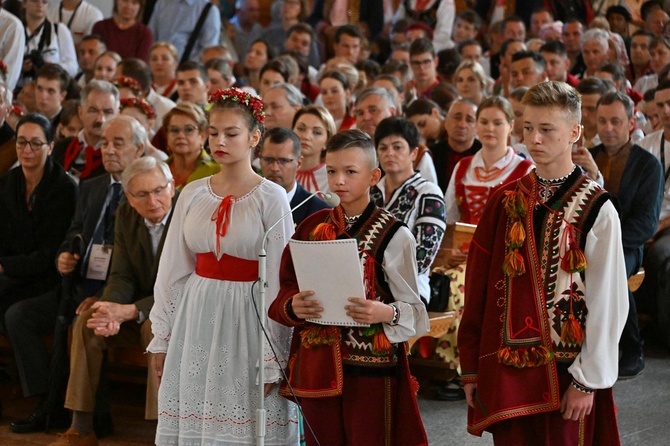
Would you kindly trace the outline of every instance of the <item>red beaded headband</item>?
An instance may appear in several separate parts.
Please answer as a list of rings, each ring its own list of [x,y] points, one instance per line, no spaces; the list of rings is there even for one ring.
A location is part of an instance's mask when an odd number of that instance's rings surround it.
[[[264,105],[261,99],[251,94],[234,87],[232,87],[227,89],[219,90],[210,95],[207,110],[211,110],[216,104],[222,104],[228,101],[238,102],[246,106],[252,113],[256,121],[259,125],[263,125],[265,120],[265,114]]]
[[[120,76],[114,81],[114,85],[118,88],[122,88],[123,87],[131,89],[135,95],[139,95],[142,90],[140,84],[134,79],[130,77],[126,76]]]
[[[146,100],[139,98],[123,98],[120,102],[120,106],[121,110],[129,107],[133,107],[138,109],[150,119],[155,119],[156,115],[154,110],[152,106]]]

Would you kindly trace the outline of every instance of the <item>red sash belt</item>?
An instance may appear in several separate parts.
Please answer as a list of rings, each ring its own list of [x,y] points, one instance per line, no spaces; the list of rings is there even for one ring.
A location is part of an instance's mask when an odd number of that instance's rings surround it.
[[[254,282],[258,277],[258,261],[239,258],[225,254],[218,260],[214,253],[210,252],[196,255],[196,266],[195,273],[199,276],[212,279],[242,282]]]

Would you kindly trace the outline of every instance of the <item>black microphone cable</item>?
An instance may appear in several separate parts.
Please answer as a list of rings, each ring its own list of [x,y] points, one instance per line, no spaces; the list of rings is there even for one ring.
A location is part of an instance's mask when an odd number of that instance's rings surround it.
[[[252,282],[251,293],[252,301],[258,321],[265,338],[268,342],[276,363],[278,364],[282,374],[283,379],[285,380],[290,391],[294,402],[297,406],[299,410],[299,413],[302,417],[307,427],[318,445],[322,446],[315,434],[307,418],[304,414],[302,407],[298,401],[297,396],[289,381],[285,371],[278,359],[276,352],[263,323],[258,309],[254,292],[254,287],[257,283],[259,286],[263,286],[260,282],[260,278]],[[259,362],[259,366],[263,366],[263,358],[260,358]]]

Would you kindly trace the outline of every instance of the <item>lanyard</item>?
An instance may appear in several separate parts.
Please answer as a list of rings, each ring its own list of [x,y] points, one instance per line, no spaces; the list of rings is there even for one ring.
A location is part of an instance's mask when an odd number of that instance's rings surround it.
[[[70,29],[71,25],[78,10],[82,2],[80,1],[77,5],[73,11],[71,16],[67,24],[68,29]],[[61,2],[59,9],[59,23],[62,23],[63,19],[62,20],[63,3]]]
[[[37,35],[41,32],[45,25],[46,21],[45,19],[35,30],[31,35],[28,35],[28,29],[27,25],[24,25],[24,33],[26,41],[26,48],[28,44]]]

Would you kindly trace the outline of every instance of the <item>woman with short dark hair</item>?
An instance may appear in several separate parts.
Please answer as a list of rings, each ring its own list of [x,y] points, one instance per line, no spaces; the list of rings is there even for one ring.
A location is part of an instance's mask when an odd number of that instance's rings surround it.
[[[57,250],[64,239],[75,209],[77,186],[61,167],[49,157],[53,147],[54,134],[50,121],[44,116],[37,114],[28,114],[17,123],[16,148],[19,165],[0,177],[0,264],[0,331],[5,332],[4,315],[7,309],[18,301],[41,294],[55,287],[60,279],[54,260]]]

